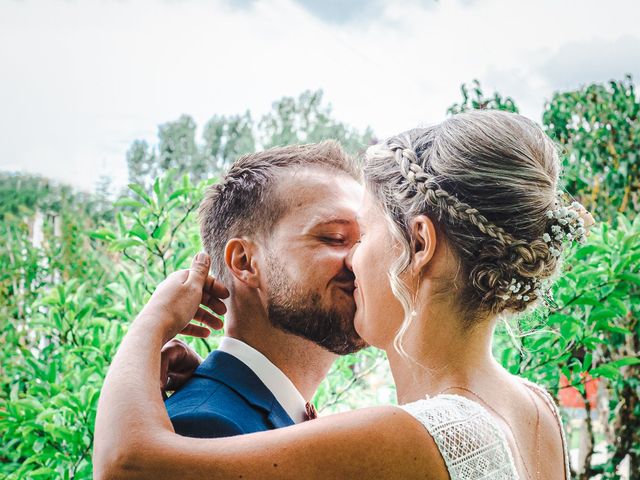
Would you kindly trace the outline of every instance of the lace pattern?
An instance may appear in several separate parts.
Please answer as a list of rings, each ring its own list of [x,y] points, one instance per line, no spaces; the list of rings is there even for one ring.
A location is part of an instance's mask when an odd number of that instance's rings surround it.
[[[502,480],[518,480],[518,476],[508,443],[502,431],[484,408],[478,404],[462,396],[443,394],[435,397],[419,400],[400,407],[422,423],[434,440],[446,464],[451,480],[479,480],[483,479]]]

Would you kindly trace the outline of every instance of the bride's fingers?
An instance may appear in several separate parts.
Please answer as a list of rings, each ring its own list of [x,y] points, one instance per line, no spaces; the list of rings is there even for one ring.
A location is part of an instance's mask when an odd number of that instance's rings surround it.
[[[217,298],[222,299],[228,298],[230,294],[227,288],[218,280],[211,276],[208,276],[205,282],[203,289],[203,296],[208,296]]]
[[[226,305],[222,301],[215,297],[208,297],[205,295],[202,299],[201,304],[207,307],[217,314],[222,315],[226,314],[227,310]]]
[[[180,333],[181,334],[201,338],[207,338],[211,332],[208,328],[190,323],[186,326],[184,328]]]
[[[222,321],[214,315],[204,309],[199,307],[194,317],[194,320],[201,322],[207,325],[207,326],[216,330],[222,329],[224,325]]]

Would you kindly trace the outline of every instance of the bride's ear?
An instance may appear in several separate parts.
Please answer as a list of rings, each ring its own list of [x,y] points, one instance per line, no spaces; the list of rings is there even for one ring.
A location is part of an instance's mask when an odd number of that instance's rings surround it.
[[[411,225],[411,230],[414,253],[412,264],[412,268],[415,274],[421,272],[426,265],[430,262],[435,252],[436,244],[436,229],[434,224],[428,216],[424,215],[419,215],[412,220]]]

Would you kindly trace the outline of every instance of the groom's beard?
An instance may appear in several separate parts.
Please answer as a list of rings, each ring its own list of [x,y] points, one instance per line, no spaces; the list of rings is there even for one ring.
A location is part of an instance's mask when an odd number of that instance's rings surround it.
[[[355,304],[350,308],[346,308],[342,311],[335,308],[322,308],[322,297],[316,292],[309,292],[294,284],[280,265],[269,261],[268,270],[269,285],[268,304],[268,316],[273,326],[287,332],[300,336],[313,342],[331,352],[340,355],[344,355],[358,351],[367,346],[355,330],[353,322],[355,310]]]

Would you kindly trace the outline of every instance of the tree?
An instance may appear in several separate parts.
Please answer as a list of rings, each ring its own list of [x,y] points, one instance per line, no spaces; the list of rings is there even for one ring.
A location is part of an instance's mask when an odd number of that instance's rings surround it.
[[[182,115],[178,120],[163,123],[158,130],[158,145],[152,148],[145,140],[135,140],[126,154],[130,182],[140,184],[149,192],[154,179],[173,168],[179,176],[186,173],[194,183],[219,175],[227,169],[231,163],[244,154],[279,145],[313,143],[328,139],[338,140],[349,154],[358,154],[373,141],[373,133],[369,127],[362,132],[333,118],[331,106],[324,104],[322,90],[304,92],[297,97],[285,97],[273,103],[272,110],[263,116],[258,123],[254,121],[249,110],[241,115],[215,115],[205,124],[200,145],[196,140],[196,124],[190,116]]]
[[[256,151],[255,126],[249,110],[242,115],[224,116],[214,115],[204,127],[203,138],[204,142],[202,160],[205,164],[201,169],[208,177],[227,169],[230,164],[242,155]],[[202,180],[207,177],[203,175],[198,180]]]
[[[640,102],[631,75],[620,81],[612,81],[607,84],[591,84],[577,90],[556,93],[545,106],[543,122],[548,133],[563,145],[565,151],[564,162],[567,191],[577,197],[603,221],[615,222],[618,213],[636,212],[640,211]]]
[[[134,140],[126,154],[126,158],[128,170],[128,178],[130,183],[136,183],[146,185],[154,176],[156,161],[155,152],[149,146],[147,142],[143,140]]]
[[[273,146],[306,143],[315,143],[327,139],[333,139],[338,140],[348,153],[355,154],[361,151],[372,142],[373,134],[369,127],[362,133],[347,125],[332,118],[332,110],[330,105],[322,105],[323,91],[304,91],[297,99],[293,97],[285,97],[273,103],[272,111],[265,115],[260,122],[260,133],[263,148],[268,148]]]
[[[486,98],[479,80],[475,79],[471,83],[471,85],[463,84],[461,86],[462,101],[459,103],[455,103],[448,108],[447,113],[453,115],[471,110],[482,110],[486,109],[493,110],[500,110],[518,113],[519,111],[515,101],[510,97],[503,97],[499,92],[494,92],[492,96]]]

